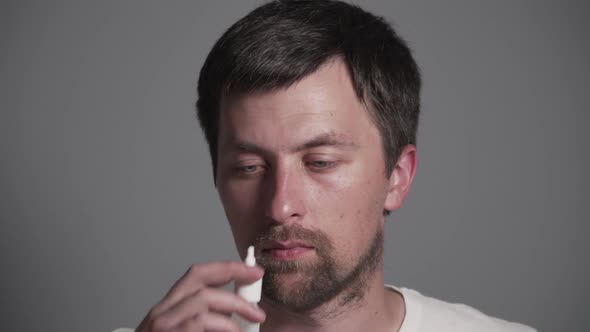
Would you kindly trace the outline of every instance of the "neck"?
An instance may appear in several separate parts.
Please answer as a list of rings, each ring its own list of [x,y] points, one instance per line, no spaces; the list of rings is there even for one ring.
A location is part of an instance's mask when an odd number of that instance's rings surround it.
[[[397,331],[401,325],[405,314],[405,306],[402,296],[396,292],[384,287],[382,263],[380,263],[377,269],[367,282],[363,293],[351,300],[351,293],[359,291],[355,289],[347,289],[330,301],[311,311],[303,313],[294,312],[280,304],[264,299],[260,304],[267,314],[267,318],[261,328],[261,332],[268,332],[279,331],[284,332],[297,331],[309,332],[320,331],[327,332],[336,331],[340,332],[351,331]]]

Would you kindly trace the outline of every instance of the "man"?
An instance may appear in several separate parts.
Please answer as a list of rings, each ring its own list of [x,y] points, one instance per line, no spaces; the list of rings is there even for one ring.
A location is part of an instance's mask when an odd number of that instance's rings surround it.
[[[424,296],[414,291],[385,285],[382,262],[385,215],[400,207],[410,189],[417,166],[416,134],[419,116],[421,79],[418,68],[406,44],[384,20],[351,5],[336,1],[283,1],[264,4],[233,25],[215,44],[200,73],[197,108],[199,119],[209,144],[215,184],[223,204],[240,256],[245,258],[247,246],[255,245],[259,267],[248,267],[240,262],[216,262],[192,266],[142,321],[136,331],[239,331],[231,315],[239,315],[252,322],[263,322],[261,331],[533,331],[528,327],[487,316],[465,305],[450,304]],[[263,298],[259,307],[253,306],[233,293],[219,288],[231,282],[250,283],[263,277]]]

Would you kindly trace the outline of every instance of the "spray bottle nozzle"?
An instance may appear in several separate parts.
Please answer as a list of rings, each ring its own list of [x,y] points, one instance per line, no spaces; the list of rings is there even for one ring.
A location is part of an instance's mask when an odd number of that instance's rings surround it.
[[[254,246],[250,246],[248,247],[247,256],[245,262],[247,266],[254,267],[256,264],[256,260],[255,255]]]

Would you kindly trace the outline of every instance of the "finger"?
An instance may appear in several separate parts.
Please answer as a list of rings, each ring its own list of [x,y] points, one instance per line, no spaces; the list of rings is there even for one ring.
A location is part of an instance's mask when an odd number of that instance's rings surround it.
[[[188,297],[173,306],[167,311],[161,314],[162,319],[173,324],[178,324],[193,317],[198,314],[204,312],[214,312],[225,315],[238,314],[249,321],[256,322],[263,322],[266,315],[259,307],[248,302],[239,296],[226,290],[210,288],[202,288],[196,295]]]
[[[207,312],[194,318],[184,322],[178,326],[178,330],[187,332],[192,331],[219,332],[240,332],[238,324],[230,318],[220,314],[212,312]]]
[[[154,309],[156,314],[166,310],[183,299],[198,292],[202,287],[220,287],[234,280],[239,283],[250,283],[262,278],[264,271],[259,267],[249,267],[242,262],[215,262],[191,266],[182,278],[178,280],[165,297]]]
[[[260,279],[263,275],[263,270],[260,266],[250,267],[242,262],[231,261],[229,262],[216,262],[200,265],[193,269],[191,268],[187,274],[186,282],[205,285],[209,287],[217,287],[225,285],[231,281],[235,281],[241,283],[250,283]]]

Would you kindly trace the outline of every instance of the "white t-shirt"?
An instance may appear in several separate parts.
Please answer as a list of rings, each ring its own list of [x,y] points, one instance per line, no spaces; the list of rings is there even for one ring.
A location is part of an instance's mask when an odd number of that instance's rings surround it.
[[[402,294],[404,299],[406,312],[405,317],[399,332],[512,332],[535,332],[533,328],[520,324],[507,321],[489,316],[467,305],[450,303],[433,298],[425,296],[414,290],[403,288],[398,288],[388,285],[388,287]]]
[[[386,287],[398,292],[403,296],[405,304],[405,316],[401,328],[397,331],[391,332],[535,332],[536,330],[524,325],[507,321],[489,316],[467,305],[450,303],[433,298],[425,296],[414,290],[387,285]],[[133,329],[117,329],[112,332],[133,332]]]

